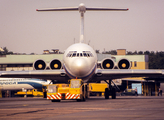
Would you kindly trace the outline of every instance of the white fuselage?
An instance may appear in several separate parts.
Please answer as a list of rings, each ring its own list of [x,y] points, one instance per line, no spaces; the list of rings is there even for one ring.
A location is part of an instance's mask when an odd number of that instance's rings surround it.
[[[89,45],[82,43],[77,43],[75,44],[74,44],[69,47],[68,48],[65,52],[64,55],[63,62],[64,62],[63,66],[66,72],[70,78],[76,78],[86,80],[90,78],[94,73],[96,69],[97,65],[97,56],[95,52]]]
[[[42,87],[42,85],[46,85],[50,84],[50,81],[43,80],[39,79],[23,78],[0,78],[0,90],[22,90],[22,88],[25,89],[29,89],[27,90],[32,89],[36,89],[34,88],[38,89],[41,89]]]

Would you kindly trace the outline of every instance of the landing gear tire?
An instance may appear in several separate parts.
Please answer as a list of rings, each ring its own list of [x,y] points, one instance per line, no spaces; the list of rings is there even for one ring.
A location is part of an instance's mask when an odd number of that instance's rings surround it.
[[[109,91],[107,87],[105,90],[105,99],[109,99]]]
[[[112,88],[112,99],[116,99],[116,92],[115,88]]]
[[[83,97],[82,101],[83,101],[87,100]]]

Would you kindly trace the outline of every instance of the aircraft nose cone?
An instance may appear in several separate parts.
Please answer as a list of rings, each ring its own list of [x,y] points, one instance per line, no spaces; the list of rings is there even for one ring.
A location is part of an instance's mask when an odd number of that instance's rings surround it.
[[[88,66],[89,68],[87,61],[86,63],[85,59],[76,59],[73,63],[73,67],[74,71],[73,69],[75,76],[79,77],[83,77],[86,76],[89,71],[88,70]]]

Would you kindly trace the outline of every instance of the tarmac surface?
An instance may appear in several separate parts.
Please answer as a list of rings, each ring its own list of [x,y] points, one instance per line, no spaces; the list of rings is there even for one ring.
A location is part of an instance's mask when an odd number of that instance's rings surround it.
[[[119,119],[126,120],[163,120],[164,118],[164,97],[158,96],[117,96],[117,99],[104,99],[104,97],[92,97],[88,99],[84,102],[76,102],[76,100],[64,100],[60,102],[52,102],[49,100],[44,99],[46,98],[29,98],[31,97],[25,98],[0,98],[0,120],[30,120],[28,119],[38,120],[36,119],[43,120],[61,119],[74,120],[84,120],[82,119],[89,120],[93,119],[96,120],[109,120],[107,119],[114,120],[121,120]]]

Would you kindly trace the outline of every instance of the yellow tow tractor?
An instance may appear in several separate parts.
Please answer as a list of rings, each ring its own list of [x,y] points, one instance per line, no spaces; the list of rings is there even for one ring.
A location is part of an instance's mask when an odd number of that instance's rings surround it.
[[[87,91],[87,85],[82,83],[84,82],[80,79],[71,79],[68,84],[52,84],[47,86],[47,99],[51,100],[53,102],[57,101],[60,102],[60,100],[70,100],[85,101],[85,99],[88,97],[87,94],[88,96]]]
[[[38,89],[35,89],[26,91],[21,90],[23,91],[18,91],[18,92],[14,94],[17,96],[28,96],[41,97],[43,96],[43,92],[36,90]]]

